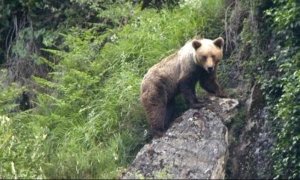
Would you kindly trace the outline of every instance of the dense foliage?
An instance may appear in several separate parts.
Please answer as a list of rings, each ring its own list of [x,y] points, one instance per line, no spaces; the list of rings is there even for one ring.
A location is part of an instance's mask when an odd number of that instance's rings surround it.
[[[299,30],[300,26],[300,3],[296,0],[275,0],[273,6],[265,12],[270,21],[271,27],[276,35],[276,40],[278,41],[278,45],[274,54],[269,60],[273,65],[276,70],[276,74],[270,77],[264,84],[267,90],[266,95],[269,104],[272,108],[274,112],[274,120],[280,122],[277,122],[275,131],[277,135],[277,142],[273,154],[272,154],[275,161],[274,167],[277,178],[300,178],[300,148],[299,150],[300,142],[300,34]]]
[[[0,178],[116,178],[132,159],[139,148],[145,143],[148,127],[139,100],[139,87],[142,78],[147,69],[164,57],[174,52],[189,39],[197,35],[214,38],[224,33],[226,42],[225,55],[230,57],[221,63],[219,79],[224,87],[236,87],[239,82],[257,81],[263,90],[267,109],[269,109],[276,141],[272,153],[274,164],[274,175],[278,178],[300,178],[300,45],[300,5],[298,0],[281,0],[225,1],[225,8],[222,0],[188,0],[184,1],[174,0],[122,0],[118,1],[112,0],[68,0],[64,1],[28,0],[2,0],[0,4],[0,63],[2,67],[0,74]],[[23,92],[29,92],[31,107],[24,112],[19,104],[24,100],[22,96]],[[232,6],[240,6],[233,11],[229,16]],[[244,121],[236,122],[240,128]]]
[[[273,125],[272,129],[276,139],[272,153],[272,157],[274,165],[272,174],[277,178],[300,178],[300,153],[299,149],[300,143],[300,71],[300,36],[299,32],[300,24],[300,3],[296,0],[265,0],[263,1],[242,1],[241,11],[248,16],[243,21],[242,30],[240,34],[240,40],[237,60],[243,60],[239,66],[243,70],[244,80],[257,81],[260,85],[263,91],[267,109],[269,110],[269,119]]]
[[[1,111],[1,119],[0,137],[1,141],[0,168],[0,176],[7,178],[107,178],[116,177],[134,156],[137,149],[145,142],[147,125],[139,100],[139,87],[143,75],[149,67],[165,56],[173,52],[187,40],[196,35],[214,37],[219,35],[222,26],[217,27],[218,31],[206,32],[207,25],[219,17],[214,14],[222,11],[222,2],[218,0],[212,1],[200,1],[196,3],[182,3],[169,9],[164,7],[159,11],[155,9],[141,9],[139,5],[135,5],[130,2],[116,3],[107,3],[105,7],[100,6],[102,1],[71,1],[61,6],[67,6],[71,12],[77,12],[77,6],[83,8],[79,13],[64,17],[59,27],[43,30],[41,45],[33,59],[28,56],[14,59],[37,62],[47,66],[51,71],[42,77],[37,73],[31,77],[31,85],[20,88],[1,86],[5,93],[0,96],[1,107],[8,107]],[[26,111],[20,111],[12,105],[16,95],[20,94],[24,90],[32,92],[36,95],[33,108]],[[98,21],[85,25],[81,22],[80,13],[88,13],[81,4],[88,6],[91,11],[97,14]],[[40,3],[31,2],[40,7],[52,7],[50,2]],[[16,44],[11,45],[18,50],[23,49]],[[24,41],[26,37],[19,36],[15,38]],[[39,30],[31,30],[35,36]],[[78,25],[70,23],[79,21]],[[57,10],[56,13],[62,13],[62,10]],[[72,20],[72,16],[79,17]],[[72,3],[79,5],[74,7]],[[19,31],[25,31],[26,27]]]

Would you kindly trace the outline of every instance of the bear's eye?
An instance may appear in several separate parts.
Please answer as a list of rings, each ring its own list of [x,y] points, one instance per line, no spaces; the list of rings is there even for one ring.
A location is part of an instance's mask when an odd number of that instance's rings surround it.
[[[212,55],[212,58],[215,59],[217,57],[214,55]]]
[[[207,60],[207,56],[202,56],[202,60],[205,61]]]

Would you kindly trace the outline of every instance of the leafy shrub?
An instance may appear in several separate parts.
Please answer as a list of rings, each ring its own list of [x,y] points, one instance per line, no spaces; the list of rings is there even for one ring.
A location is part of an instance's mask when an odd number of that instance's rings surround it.
[[[273,7],[266,10],[266,15],[270,17],[272,27],[276,33],[279,37],[278,38],[286,44],[292,44],[298,46],[299,46],[300,41],[299,40],[300,35],[299,31],[300,23],[300,6],[299,1],[295,0],[274,0],[273,3]]]
[[[300,178],[299,168],[300,170],[300,152],[299,148],[300,142],[300,87],[300,67],[298,64],[298,69],[288,76],[283,77],[283,94],[280,98],[278,103],[275,108],[277,112],[276,119],[281,120],[281,125],[282,129],[278,132],[278,139],[273,156],[277,159],[275,166],[275,170],[278,176],[276,177]],[[294,56],[292,62],[286,63],[281,66],[290,69],[289,66],[294,66],[297,60],[299,62],[300,54],[300,53]]]
[[[274,159],[274,167],[276,178],[285,178],[294,179],[300,177],[299,168],[300,170],[300,153],[299,149],[300,141],[299,136],[300,138],[300,108],[299,104],[300,100],[300,68],[299,57],[300,59],[299,42],[300,12],[300,5],[298,1],[294,0],[275,0],[273,6],[265,11],[266,15],[274,33],[277,35],[278,46],[274,55],[274,56],[269,59],[269,64],[272,64],[273,71],[271,75],[263,81],[263,86],[265,90],[268,105],[272,108],[275,125],[274,129],[277,136],[277,141],[272,155]]]
[[[0,168],[1,176],[8,178],[19,178],[23,177],[32,178],[109,178],[116,177],[121,170],[132,160],[136,152],[145,141],[145,131],[147,127],[144,114],[139,101],[139,88],[143,75],[148,68],[165,56],[172,53],[190,38],[198,34],[214,36],[204,31],[209,21],[217,21],[217,16],[212,16],[223,6],[220,0],[202,1],[201,6],[182,5],[171,10],[163,9],[159,11],[152,9],[146,9],[142,11],[137,8],[132,8],[133,15],[129,18],[127,23],[99,33],[98,24],[89,28],[73,28],[62,34],[63,42],[63,50],[43,49],[45,52],[53,54],[60,62],[54,63],[40,56],[40,60],[48,64],[53,70],[46,78],[34,77],[35,81],[39,87],[32,90],[37,92],[36,108],[9,117],[9,123],[2,127],[0,138],[6,140],[1,148],[0,164],[5,164]],[[109,14],[120,10],[120,5],[116,8],[115,3]],[[207,12],[200,10],[206,8]],[[81,1],[85,3],[90,1]]]
[[[300,178],[299,169],[300,156],[299,147],[300,143],[299,139],[300,135],[300,118],[300,108],[299,104],[300,100],[300,93],[299,89],[300,85],[300,73],[299,69],[300,67],[299,60],[300,54],[298,49],[292,48],[288,48],[280,51],[273,58],[272,56],[271,61],[277,61],[274,63],[278,63],[278,69],[280,74],[281,74],[279,78],[274,76],[267,80],[263,81],[263,88],[265,89],[267,101],[273,112],[274,122],[274,130],[277,135],[277,141],[272,155],[275,161],[274,166],[275,173],[277,178],[281,178],[285,177],[292,178]]]

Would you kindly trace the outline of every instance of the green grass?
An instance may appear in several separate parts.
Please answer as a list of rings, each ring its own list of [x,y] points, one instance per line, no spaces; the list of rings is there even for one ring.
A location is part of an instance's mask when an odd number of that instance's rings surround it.
[[[75,28],[64,34],[64,46],[68,47],[68,51],[45,50],[54,54],[60,59],[59,63],[52,66],[54,70],[48,77],[51,81],[39,78],[34,78],[38,85],[46,90],[43,94],[38,90],[37,103],[37,107],[28,111],[14,115],[3,113],[3,117],[9,116],[9,123],[1,118],[0,138],[2,143],[0,151],[0,177],[7,178],[116,178],[134,157],[135,154],[145,141],[145,131],[148,127],[139,99],[139,89],[142,78],[147,69],[164,57],[175,51],[189,39],[196,35],[209,36],[219,36],[211,32],[220,32],[221,27],[214,27],[210,33],[206,31],[211,21],[220,21],[214,13],[222,10],[223,2],[219,0],[202,1],[201,5],[187,5],[170,10],[164,9],[159,12],[153,9],[149,9],[142,11],[135,9],[134,14],[127,25],[110,30],[101,35],[93,29],[83,29]],[[102,48],[98,49],[99,44],[108,36],[110,41]]]

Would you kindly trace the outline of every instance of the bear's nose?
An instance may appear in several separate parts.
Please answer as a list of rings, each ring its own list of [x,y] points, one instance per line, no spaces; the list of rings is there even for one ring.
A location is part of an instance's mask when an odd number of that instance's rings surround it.
[[[213,72],[214,68],[212,67],[208,67],[208,72]]]

